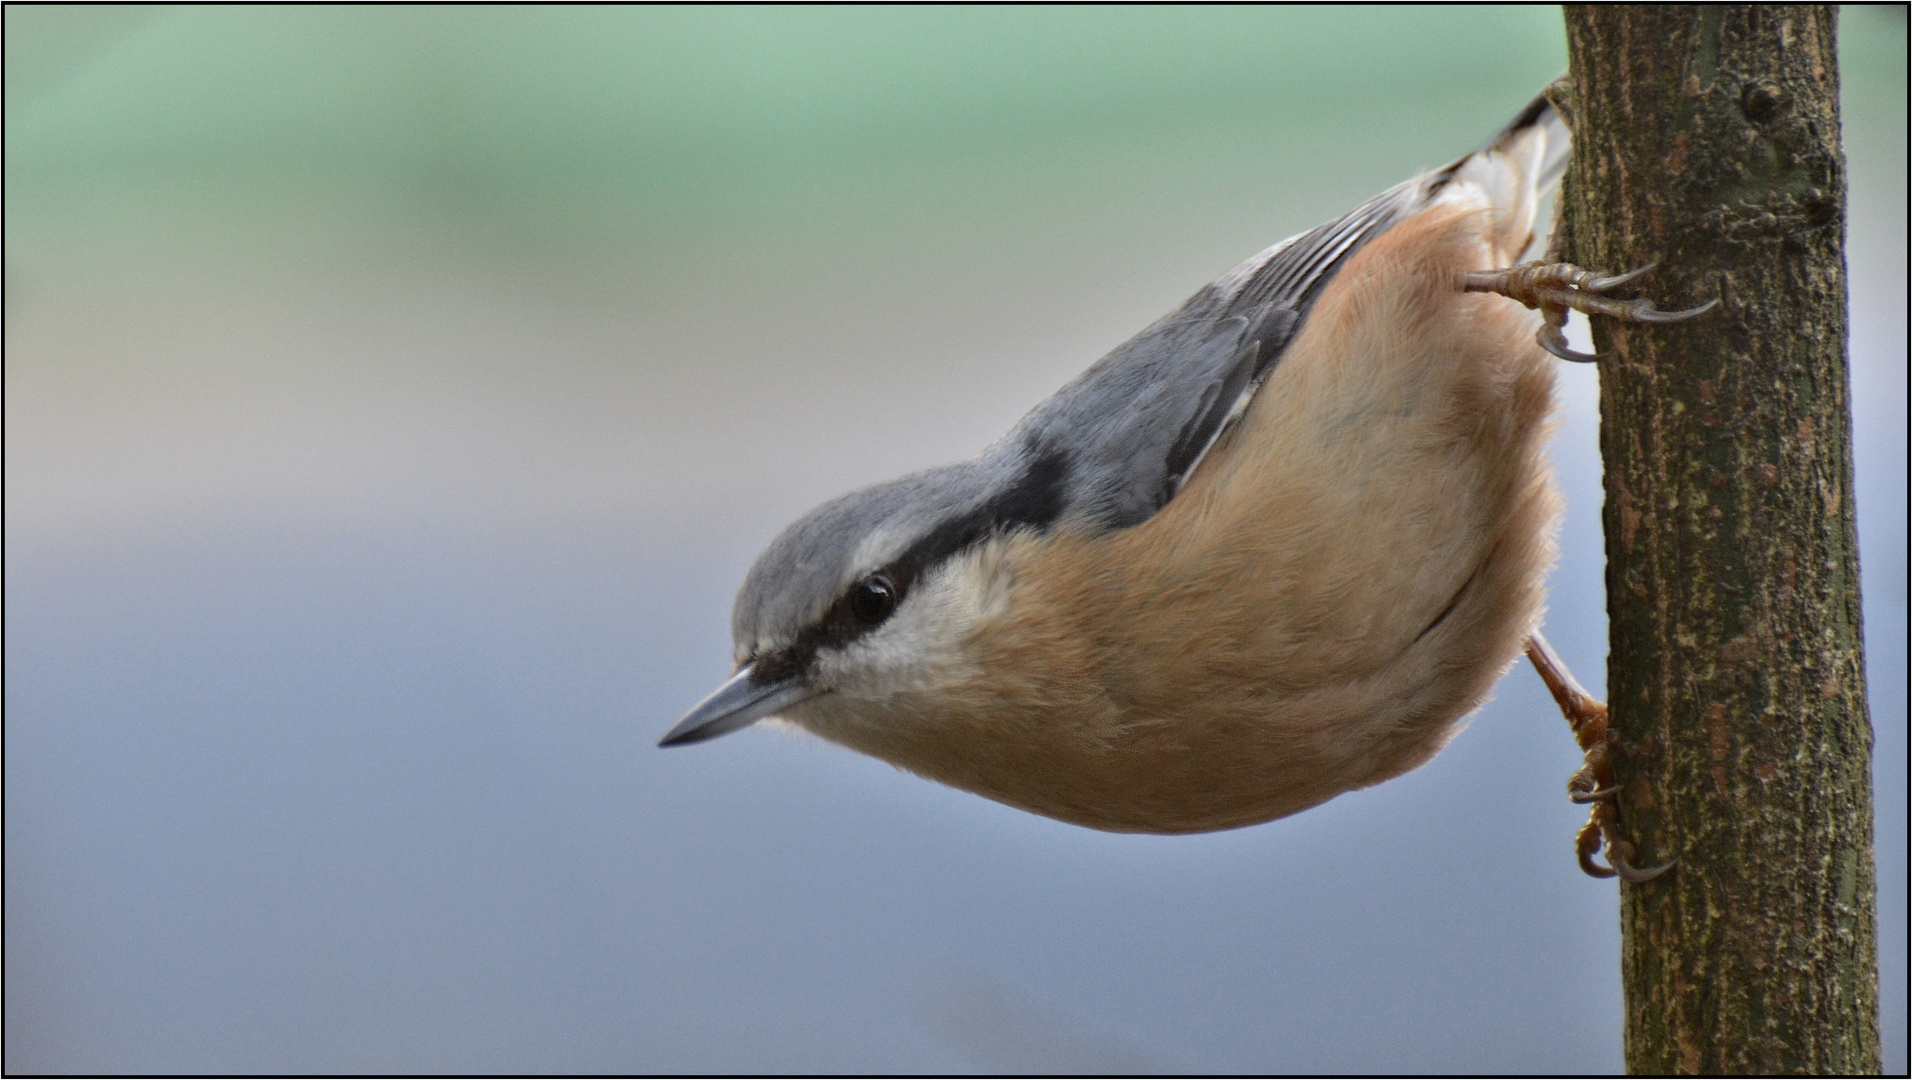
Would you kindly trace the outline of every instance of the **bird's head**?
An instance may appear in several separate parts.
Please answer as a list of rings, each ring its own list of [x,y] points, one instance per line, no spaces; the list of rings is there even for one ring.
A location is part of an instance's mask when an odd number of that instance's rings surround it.
[[[718,690],[697,705],[663,737],[660,746],[701,742],[786,712],[801,723],[804,714],[830,710],[831,699],[880,704],[898,693],[929,692],[972,675],[962,644],[979,624],[1002,611],[1010,581],[1001,543],[1010,533],[1048,530],[1062,514],[1066,468],[1063,460],[1016,445],[968,461],[918,473],[843,496],[812,511],[785,529],[757,559],[737,596],[732,622],[736,671]]]

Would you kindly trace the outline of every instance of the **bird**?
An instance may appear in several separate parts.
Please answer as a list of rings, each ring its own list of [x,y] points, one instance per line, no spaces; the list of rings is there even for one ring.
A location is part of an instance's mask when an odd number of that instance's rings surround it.
[[[668,731],[660,746],[696,744],[770,718],[957,788],[1051,818],[1106,831],[1177,834],[1237,828],[1284,817],[1416,769],[1444,747],[1524,652],[1533,658],[1589,754],[1570,791],[1597,808],[1580,845],[1587,872],[1645,880],[1615,833],[1603,705],[1579,688],[1539,634],[1562,502],[1543,451],[1555,407],[1553,357],[1584,362],[1559,333],[1568,308],[1653,323],[1695,316],[1604,295],[1647,271],[1605,276],[1556,261],[1537,261],[1536,208],[1565,170],[1572,142],[1567,119],[1544,91],[1476,151],[1389,189],[1338,218],[1256,253],[1089,367],[975,457],[876,484],[823,504],[784,529],[750,567],[733,606],[734,674]],[[1589,861],[1605,837],[1609,867]]]

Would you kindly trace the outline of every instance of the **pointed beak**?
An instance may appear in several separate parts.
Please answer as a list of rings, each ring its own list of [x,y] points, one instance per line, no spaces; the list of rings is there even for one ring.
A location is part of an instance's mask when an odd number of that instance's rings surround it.
[[[753,667],[745,666],[709,696],[692,708],[659,742],[660,747],[686,745],[704,741],[741,729],[759,720],[776,714],[821,692],[804,686],[795,677],[761,684],[753,680]]]

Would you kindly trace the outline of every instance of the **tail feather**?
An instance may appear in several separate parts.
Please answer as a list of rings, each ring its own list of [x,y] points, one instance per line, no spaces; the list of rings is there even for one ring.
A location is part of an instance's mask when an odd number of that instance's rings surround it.
[[[1533,226],[1539,204],[1562,176],[1570,155],[1571,139],[1565,122],[1543,92],[1481,148],[1441,171],[1442,195],[1448,197],[1478,199],[1493,210],[1495,223],[1493,239],[1500,265],[1513,265],[1534,245]]]
[[[1544,149],[1540,167],[1535,176],[1535,187],[1543,195],[1550,191],[1563,174],[1570,156],[1571,144],[1570,133],[1563,119],[1543,91],[1484,145],[1483,150],[1492,150],[1510,139],[1537,128],[1544,134]]]

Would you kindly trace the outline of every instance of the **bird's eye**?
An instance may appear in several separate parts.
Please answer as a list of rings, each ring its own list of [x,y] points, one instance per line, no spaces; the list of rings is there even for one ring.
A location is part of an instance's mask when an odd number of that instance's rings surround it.
[[[866,626],[874,626],[885,620],[893,611],[898,601],[897,590],[891,581],[882,575],[873,575],[864,579],[855,586],[848,598],[850,614],[860,623]]]

